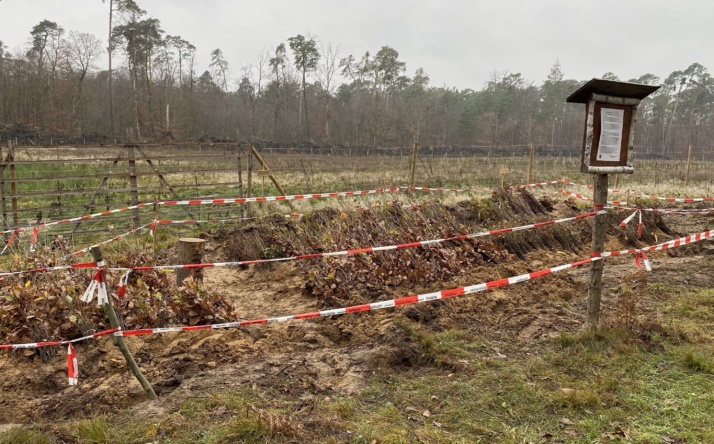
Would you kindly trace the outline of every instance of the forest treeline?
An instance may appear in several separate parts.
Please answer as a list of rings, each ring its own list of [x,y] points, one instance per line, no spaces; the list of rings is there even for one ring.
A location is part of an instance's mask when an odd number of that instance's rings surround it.
[[[460,89],[432,85],[424,69],[409,70],[396,49],[386,45],[358,55],[341,54],[339,48],[308,34],[292,37],[239,66],[230,66],[221,48],[212,50],[210,66],[196,66],[197,48],[189,41],[165,29],[133,0],[108,1],[111,27],[104,39],[78,31],[68,31],[52,20],[43,20],[29,30],[27,46],[19,53],[10,53],[0,40],[0,137],[9,135],[10,128],[21,127],[40,134],[98,138],[126,138],[128,128],[141,140],[159,141],[216,138],[292,145],[303,143],[357,147],[410,146],[414,141],[426,146],[498,146],[530,144],[577,149],[582,142],[584,106],[565,104],[565,98],[587,79],[567,79],[560,62],[556,59],[546,79],[539,84],[526,80],[520,73],[494,71],[482,89]],[[626,81],[663,86],[641,104],[635,144],[651,155],[674,157],[692,143],[699,151],[714,144],[714,83],[706,67],[696,63],[661,78],[650,73]],[[112,70],[97,64],[106,59],[108,35],[111,39]],[[611,71],[601,78],[618,79]]]

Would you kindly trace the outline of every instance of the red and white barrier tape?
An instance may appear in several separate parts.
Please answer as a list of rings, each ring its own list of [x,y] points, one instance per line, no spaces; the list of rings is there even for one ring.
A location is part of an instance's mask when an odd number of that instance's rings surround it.
[[[453,192],[458,193],[467,192],[471,192],[475,190],[488,191],[492,190],[487,188],[463,189],[436,188],[423,187],[413,186],[400,186],[400,189],[412,191],[418,191],[441,192]]]
[[[572,186],[574,186],[591,190],[595,190],[593,185],[588,185],[580,184],[573,182],[569,180],[563,180],[562,182],[567,185]],[[629,190],[614,189],[608,188],[608,193],[623,193],[629,191]]]
[[[77,356],[72,343],[68,344],[68,356],[67,360],[68,368],[68,381],[70,386],[77,385],[78,383],[78,375],[79,377]]]
[[[330,198],[337,197],[346,197],[376,194],[395,193],[400,191],[400,187],[389,188],[357,191],[355,191],[294,195],[255,197],[243,198],[211,199],[187,200],[165,201],[159,202],[156,204],[165,206],[180,205],[216,205],[238,203],[284,201],[312,199]]]
[[[239,327],[243,327],[251,325],[272,323],[362,312],[413,304],[441,299],[445,299],[527,281],[550,274],[584,265],[605,258],[628,254],[638,254],[652,251],[669,249],[708,239],[714,236],[714,229],[678,239],[638,249],[613,251],[598,253],[591,253],[591,257],[570,263],[537,271],[469,286],[461,287],[430,293],[408,296],[391,300],[327,310],[278,317],[239,321],[219,324],[182,327],[128,330],[111,329],[76,339],[61,341],[50,341],[21,344],[6,344],[0,345],[0,349],[27,349],[54,346],[61,346],[84,341],[106,335],[113,334],[117,336],[133,336],[172,332],[182,332]],[[647,257],[640,256],[643,260]]]
[[[592,252],[591,257],[607,257],[631,254],[637,254],[641,252],[649,252],[669,249],[693,243],[711,238],[714,234],[714,230],[710,230],[699,233],[672,240],[658,244],[637,249],[621,250],[617,250],[599,253],[597,252]]]
[[[139,231],[147,228],[154,224],[154,222],[152,222],[139,227],[134,229],[130,231],[101,242],[82,249],[69,254],[59,259],[64,260],[72,256],[77,256],[90,251],[93,248],[102,246],[121,239]]]
[[[642,216],[642,212],[640,211],[638,212],[639,216],[639,220],[637,230],[637,234],[638,238],[641,238],[643,233],[643,227]]]
[[[410,242],[392,245],[362,248],[332,252],[301,255],[280,258],[262,259],[215,263],[189,264],[154,266],[136,267],[132,268],[122,267],[116,267],[106,268],[110,271],[141,271],[171,269],[190,269],[237,266],[276,262],[280,262],[338,256],[394,250],[416,247],[424,247],[430,245],[458,240],[462,240],[504,234],[574,221],[580,220],[606,213],[606,211],[602,210],[597,212],[584,213],[577,216],[541,222],[519,226],[460,235],[447,238]],[[99,266],[95,263],[85,263],[65,266],[52,267],[14,272],[0,272],[0,276],[10,276],[71,269],[72,268],[95,268]]]
[[[3,234],[8,233],[20,233],[31,230],[37,229],[37,230],[51,226],[66,224],[74,222],[81,221],[117,213],[150,206],[155,204],[153,203],[143,203],[135,205],[101,212],[63,220],[53,222],[49,222],[34,226],[7,230],[3,231]]]
[[[559,179],[556,180],[548,181],[529,184],[519,185],[514,185],[509,188],[530,188],[546,186],[557,184],[567,184],[568,182],[567,180]]]
[[[592,202],[595,200],[593,198],[577,193],[567,190],[563,189],[558,191],[559,193],[564,194],[569,197],[570,197],[590,202]],[[628,202],[618,201],[607,201],[607,204],[613,206],[626,206]]]
[[[97,300],[100,307],[109,303],[108,294],[103,272],[105,268],[105,262],[101,261],[96,263],[98,268],[90,284],[81,298],[81,301],[87,303],[91,302],[94,297],[95,289],[97,294]]]
[[[143,266],[130,268],[112,267],[107,269],[113,271],[141,271],[175,269],[190,269],[237,266],[276,262],[280,262],[350,255],[411,248],[416,247],[421,247],[458,240],[472,239],[481,237],[504,234],[531,229],[589,218],[607,212],[603,211],[585,213],[572,217],[536,223],[520,226],[461,235],[445,238],[411,242],[393,245],[372,247],[354,249],[331,252],[300,255],[279,258],[210,263],[169,265],[149,266]]]
[[[20,271],[10,272],[0,272],[0,277],[13,276],[17,275],[32,274],[72,269],[93,268],[97,268],[97,262],[91,262],[89,263],[83,263],[61,266],[50,267],[33,269]]]
[[[259,219],[258,217],[243,217],[239,218],[224,219],[204,220],[164,220],[164,219],[153,221],[160,225],[170,225],[193,224],[218,223],[223,223],[239,221],[243,221]],[[282,215],[286,218],[290,219],[294,219],[303,217],[303,214],[293,213],[295,214],[288,214]]]
[[[185,205],[215,205],[239,203],[261,202],[284,201],[327,198],[338,197],[346,197],[366,195],[392,193],[399,192],[400,187],[394,187],[390,188],[340,192],[309,194],[273,196],[242,198],[209,199],[189,200],[176,200],[142,203],[135,205],[68,219],[53,222],[49,222],[32,227],[19,228],[10,230],[3,231],[3,234],[8,233],[21,233],[33,229],[40,229],[52,226],[70,223],[80,221],[131,210],[156,205],[166,206]]]
[[[429,293],[413,295],[389,300],[345,307],[276,317],[247,320],[208,325],[127,330],[113,329],[68,341],[51,341],[21,344],[6,344],[0,345],[0,349],[28,349],[52,346],[68,345],[111,334],[122,337],[149,335],[176,332],[186,332],[245,327],[255,325],[267,324],[359,313],[452,298],[527,281],[565,270],[581,266],[611,256],[619,255],[614,252],[605,253],[591,253],[591,257],[567,264],[474,285],[461,287]],[[675,247],[706,239],[714,235],[714,230],[636,250],[622,250],[628,252],[637,252],[636,261],[639,267],[639,263],[642,259],[646,268],[651,271],[648,259],[644,252]],[[76,355],[70,347],[68,355],[68,375],[70,384],[76,383],[77,377]]]
[[[56,346],[64,346],[81,342],[96,338],[113,334],[121,330],[117,328],[115,329],[109,329],[89,335],[70,340],[54,341],[45,341],[33,343],[15,344],[0,344],[0,350],[29,349]]]
[[[619,226],[621,227],[625,227],[639,212],[640,214],[639,210],[637,210],[634,212],[629,216],[621,222],[620,222]]]
[[[637,192],[633,192],[634,195],[643,198],[664,201],[670,202],[685,203],[710,202],[714,201],[714,197],[687,197],[683,198],[667,197],[652,195],[648,195],[643,193]]]
[[[654,195],[650,195],[634,190],[608,189],[608,193],[619,193],[630,192],[634,196],[650,199],[672,202],[685,203],[708,202],[714,201],[714,197],[685,197],[681,198],[675,197],[667,197]],[[568,180],[561,181],[570,186],[574,186],[593,190],[595,186],[575,183]]]
[[[370,311],[451,298],[523,282],[550,274],[581,266],[602,259],[598,257],[592,257],[570,263],[520,275],[472,285],[434,292],[403,297],[395,299],[333,309],[282,316],[206,325],[127,330],[113,329],[68,341],[50,341],[21,344],[6,344],[0,345],[0,349],[26,349],[65,345],[79,342],[111,334],[118,336],[135,336],[175,332],[187,332],[205,330],[243,327],[260,324],[267,324],[332,316]]]

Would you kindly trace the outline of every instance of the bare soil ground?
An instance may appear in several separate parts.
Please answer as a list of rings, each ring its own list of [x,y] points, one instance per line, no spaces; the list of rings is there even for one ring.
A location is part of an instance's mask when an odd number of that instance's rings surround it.
[[[582,329],[585,322],[588,268],[583,267],[516,285],[448,300],[368,313],[231,330],[167,334],[128,338],[129,347],[162,400],[160,404],[146,401],[141,388],[128,371],[119,351],[106,338],[77,345],[81,381],[78,387],[67,387],[66,353],[59,351],[45,363],[34,352],[18,353],[0,359],[0,432],[17,424],[54,422],[129,409],[142,418],[158,416],[177,408],[185,398],[221,388],[246,388],[264,397],[276,392],[298,399],[316,396],[342,397],[362,390],[367,379],[381,369],[414,369],[420,359],[418,348],[407,337],[399,322],[417,322],[435,331],[457,328],[472,331],[491,347],[495,356],[527,355],[542,340]],[[205,270],[205,286],[219,291],[233,303],[241,320],[325,309],[325,302],[305,292],[306,272],[298,263],[286,263],[246,268],[218,268]],[[581,252],[566,251],[547,244],[520,255],[512,254],[499,263],[479,263],[427,285],[407,281],[392,291],[398,296],[479,283],[563,264],[587,256],[589,229],[586,221],[566,225],[567,234],[583,244]],[[695,246],[651,255],[654,271],[647,276],[650,281],[707,288],[714,286],[710,241]],[[604,274],[609,287],[604,302],[606,318],[614,304],[618,287],[637,270],[631,257],[608,259]],[[674,237],[657,228],[658,223],[679,233],[700,232],[709,225],[706,217],[669,216],[663,223],[652,220],[646,228],[661,241]],[[607,248],[629,248],[633,239],[612,229]],[[210,261],[227,257],[227,239],[214,239],[209,254]],[[573,203],[559,203],[546,216],[550,219],[578,213]]]

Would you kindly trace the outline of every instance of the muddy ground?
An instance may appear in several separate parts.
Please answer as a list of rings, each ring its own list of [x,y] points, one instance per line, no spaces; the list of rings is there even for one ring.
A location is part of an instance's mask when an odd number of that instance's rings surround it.
[[[17,352],[0,358],[0,425],[66,420],[129,408],[144,416],[158,415],[179,405],[186,398],[212,389],[245,387],[265,396],[278,392],[300,399],[317,395],[339,397],[360,391],[373,372],[386,368],[415,372],[420,352],[398,323],[417,323],[435,331],[456,328],[475,332],[498,354],[513,355],[526,354],[542,340],[582,329],[585,322],[588,268],[582,267],[515,285],[453,299],[393,309],[321,319],[205,332],[177,333],[127,338],[128,345],[162,401],[161,405],[145,401],[142,389],[130,374],[119,352],[106,337],[77,345],[81,384],[75,387],[67,386],[66,353],[59,351],[45,363],[38,355]],[[205,271],[205,285],[231,300],[240,319],[250,319],[320,310],[336,304],[384,299],[484,282],[567,263],[588,256],[589,221],[581,221],[558,226],[552,242],[538,243],[527,237],[512,237],[490,247],[496,250],[504,249],[509,253],[495,261],[475,260],[467,264],[457,264],[440,279],[425,283],[410,279],[378,290],[365,289],[363,294],[322,299],[309,290],[309,273],[319,271],[297,262],[234,268],[213,268]],[[681,250],[651,254],[653,270],[648,281],[708,288],[714,285],[710,240]],[[648,239],[661,241],[710,228],[707,216],[669,216],[662,220],[649,219],[646,229]],[[606,295],[604,317],[607,321],[619,286],[637,270],[631,257],[608,259],[605,268]],[[208,232],[210,261],[234,259],[236,250],[230,246],[243,232]],[[545,220],[574,215],[582,212],[572,201],[544,204],[542,214],[518,214],[522,219]],[[606,248],[631,248],[634,227],[623,231],[612,224]],[[500,228],[511,215],[491,215],[490,221],[474,217],[470,227]],[[468,207],[454,210],[460,223],[470,216]],[[567,243],[579,244],[579,248],[562,248]],[[611,223],[627,215],[619,211]],[[408,254],[425,254],[419,248]]]

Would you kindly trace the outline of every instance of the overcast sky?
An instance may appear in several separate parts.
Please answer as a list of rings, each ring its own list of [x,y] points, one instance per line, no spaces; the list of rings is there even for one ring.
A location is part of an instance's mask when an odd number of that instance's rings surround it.
[[[481,89],[493,71],[520,72],[530,83],[541,84],[556,59],[560,59],[567,78],[588,79],[611,71],[624,80],[650,73],[663,77],[696,61],[714,70],[714,1],[696,0],[304,0],[269,0],[247,1],[215,0],[136,0],[151,16],[159,19],[166,34],[180,35],[197,46],[198,74],[207,68],[212,49],[221,48],[230,64],[232,78],[240,76],[240,65],[252,63],[262,49],[271,49],[293,35],[310,33],[326,44],[339,45],[341,57],[351,54],[358,58],[367,50],[374,55],[384,44],[395,48],[407,65],[407,74],[411,76],[416,68],[423,67],[434,86]],[[31,28],[44,19],[55,21],[65,29],[92,33],[105,40],[109,6],[100,0],[1,0],[0,5],[0,38],[13,53],[27,43]]]

